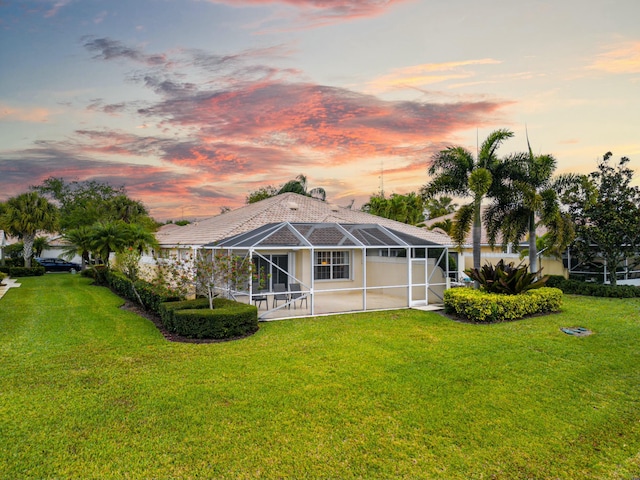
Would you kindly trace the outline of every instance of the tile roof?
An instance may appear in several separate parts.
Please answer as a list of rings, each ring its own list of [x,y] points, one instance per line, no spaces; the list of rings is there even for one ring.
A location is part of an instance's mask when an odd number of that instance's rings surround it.
[[[155,234],[161,246],[168,247],[179,245],[200,246],[255,229],[266,224],[283,222],[300,223],[329,223],[378,224],[397,231],[443,245],[452,245],[449,237],[441,233],[430,231],[356,210],[353,210],[294,193],[285,193],[212,217],[179,227],[173,224],[165,225]]]

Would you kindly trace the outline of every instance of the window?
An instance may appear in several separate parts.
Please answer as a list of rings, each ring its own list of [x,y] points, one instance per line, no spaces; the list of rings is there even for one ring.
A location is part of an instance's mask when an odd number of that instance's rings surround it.
[[[348,251],[315,251],[314,268],[314,280],[325,280],[350,279],[350,256]]]

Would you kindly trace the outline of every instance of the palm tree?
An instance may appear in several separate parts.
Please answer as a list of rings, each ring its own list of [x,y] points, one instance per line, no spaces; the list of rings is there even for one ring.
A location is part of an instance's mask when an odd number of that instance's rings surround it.
[[[424,203],[422,197],[414,192],[410,192],[404,196],[407,209],[406,223],[412,225],[418,225],[423,224],[424,220]]]
[[[58,209],[46,199],[34,191],[22,194],[9,199],[5,205],[3,214],[0,218],[0,227],[10,234],[23,240],[23,256],[26,268],[31,267],[31,261],[33,253],[33,245],[38,231],[54,232],[58,226]]]
[[[86,266],[90,259],[90,252],[91,252],[94,239],[94,232],[90,227],[82,226],[77,228],[69,230],[65,233],[63,237],[69,244],[63,248],[63,257],[70,259],[77,254],[81,256],[82,260],[82,269]]]
[[[455,212],[458,205],[454,203],[452,198],[448,196],[444,195],[439,197],[434,197],[428,198],[425,202],[425,209],[428,215],[428,218],[431,219],[437,218]]]
[[[437,153],[433,157],[428,172],[432,179],[422,190],[427,199],[439,194],[449,194],[459,197],[471,197],[471,203],[463,206],[456,213],[453,231],[453,239],[461,247],[472,224],[473,226],[473,262],[474,268],[480,269],[481,213],[481,204],[485,195],[492,195],[493,176],[491,172],[496,170],[500,162],[496,155],[497,150],[503,141],[513,136],[513,132],[505,129],[500,129],[491,133],[482,144],[475,159],[471,152],[460,146],[451,146]]]
[[[284,184],[276,194],[280,194],[290,192],[297,193],[302,195],[319,199],[325,202],[326,198],[326,192],[323,187],[318,187],[308,190],[307,181],[307,177],[301,173],[293,180],[291,180]]]
[[[386,218],[388,218],[388,202],[386,198],[382,192],[370,196],[369,202],[365,203],[362,207],[362,211],[370,214]]]
[[[442,230],[449,235],[452,236],[453,232],[453,222],[451,218],[448,218],[441,220],[432,224],[427,228],[430,230],[434,230],[432,229],[438,228]]]
[[[43,251],[44,250],[50,247],[49,240],[47,237],[39,236],[34,239],[33,248],[33,254],[36,258],[40,257]]]
[[[128,225],[122,221],[104,223],[100,222],[92,226],[92,232],[91,249],[97,253],[107,266],[109,265],[109,257],[112,252],[121,252],[129,245],[130,231]]]
[[[136,223],[128,224],[128,238],[129,246],[138,250],[139,253],[142,253],[149,248],[157,248],[159,245],[154,234],[144,226]]]
[[[512,155],[505,159],[501,166],[502,182],[496,186],[493,201],[484,213],[484,220],[487,227],[488,239],[491,246],[495,244],[498,234],[502,234],[502,245],[505,249],[508,243],[512,243],[517,247],[522,239],[528,236],[528,253],[531,272],[538,272],[537,260],[538,254],[536,230],[539,223],[545,225],[548,231],[547,242],[549,251],[557,251],[566,247],[573,239],[573,227],[568,217],[560,212],[556,182],[566,182],[568,177],[552,178],[557,162],[552,155],[534,155],[527,139],[528,152]]]
[[[408,212],[407,204],[406,200],[403,195],[392,194],[387,201],[388,207],[388,214],[387,218],[404,223],[406,223]]]

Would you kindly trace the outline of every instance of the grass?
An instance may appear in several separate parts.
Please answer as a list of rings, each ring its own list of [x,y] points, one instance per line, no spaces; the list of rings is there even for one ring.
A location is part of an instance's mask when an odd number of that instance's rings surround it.
[[[398,311],[291,320],[262,324],[257,335],[238,341],[204,345],[167,343],[150,322],[118,307],[122,301],[105,289],[91,286],[80,276],[53,273],[44,277],[19,279],[23,287],[10,290],[0,302],[0,478],[395,478],[498,479],[529,478],[632,479],[640,474],[640,299],[625,300],[566,297],[563,313],[496,325],[459,324],[431,312]],[[583,325],[596,334],[581,338],[567,336],[558,328]]]

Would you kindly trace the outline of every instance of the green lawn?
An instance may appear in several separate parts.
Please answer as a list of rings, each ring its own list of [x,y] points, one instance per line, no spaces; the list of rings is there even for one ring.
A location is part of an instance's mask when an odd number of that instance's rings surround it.
[[[77,275],[49,274],[43,277],[19,279],[23,286],[9,291],[0,301],[0,478],[41,478],[377,478],[512,479],[516,478],[625,479],[640,478],[640,301],[567,297],[561,314],[496,325],[473,325],[454,322],[431,312],[399,311],[291,320],[262,324],[258,334],[239,341],[202,345],[169,343],[149,321],[117,308],[123,301]],[[560,332],[562,326],[585,326],[596,333],[580,339]]]

